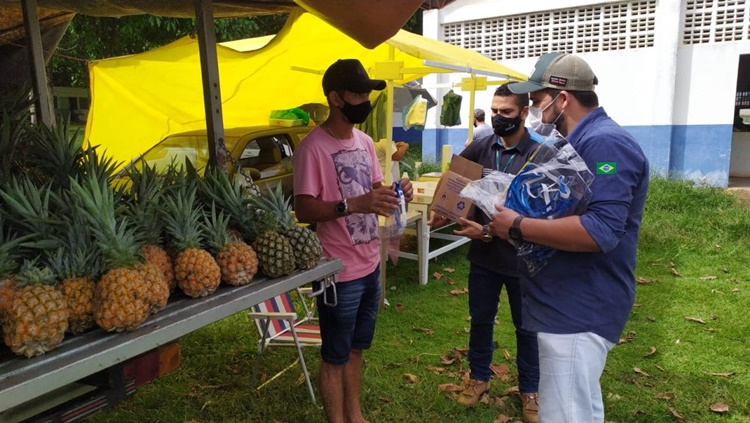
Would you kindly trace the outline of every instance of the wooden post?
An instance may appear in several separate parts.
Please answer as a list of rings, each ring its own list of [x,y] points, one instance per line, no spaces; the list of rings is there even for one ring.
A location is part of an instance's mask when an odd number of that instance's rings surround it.
[[[24,20],[24,24],[32,81],[34,93],[36,99],[35,106],[35,110],[39,120],[48,127],[52,126],[54,121],[50,106],[50,96],[48,91],[44,57],[43,44],[41,38],[41,33],[36,0],[22,0],[22,5]]]
[[[196,16],[203,88],[209,153],[209,165],[226,171],[226,155],[223,147],[224,139],[224,130],[219,78],[219,74],[212,0],[195,0]]]

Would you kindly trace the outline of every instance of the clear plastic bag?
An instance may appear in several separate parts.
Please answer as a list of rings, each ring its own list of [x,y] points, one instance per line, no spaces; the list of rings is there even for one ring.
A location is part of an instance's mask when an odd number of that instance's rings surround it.
[[[468,183],[464,189],[460,192],[460,196],[470,199],[480,209],[488,216],[490,217],[496,213],[495,205],[504,205],[506,193],[514,175],[497,171],[492,171],[481,179]]]
[[[384,228],[381,235],[382,242],[385,242],[389,257],[394,264],[397,264],[400,251],[400,240],[407,222],[405,197],[400,187],[400,180],[393,184],[400,202],[399,207],[395,212],[387,216]]]
[[[570,144],[562,136],[549,139],[540,145],[529,161],[512,181],[508,189],[505,201],[505,206],[527,217],[551,219],[582,214],[586,209],[591,198],[590,186],[594,177],[585,162]],[[557,250],[549,247],[527,242],[522,242],[517,245],[518,255],[524,260],[529,274],[533,275],[543,268]]]
[[[490,217],[496,213],[495,205],[501,204],[527,217],[552,219],[566,216],[583,214],[591,198],[590,186],[594,177],[585,162],[570,144],[562,136],[555,136],[542,143],[516,176],[494,171],[481,179],[470,183],[462,190],[460,195],[470,199]],[[527,242],[522,242],[516,245],[519,256],[524,260],[530,275],[536,274],[557,251],[553,248]]]

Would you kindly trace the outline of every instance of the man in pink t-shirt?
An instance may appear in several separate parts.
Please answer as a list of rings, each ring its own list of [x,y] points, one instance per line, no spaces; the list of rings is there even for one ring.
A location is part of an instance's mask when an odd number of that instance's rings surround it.
[[[295,211],[299,222],[317,223],[316,232],[327,256],[341,258],[345,268],[339,274],[339,282],[336,286],[337,305],[328,307],[319,296],[318,305],[322,341],[319,386],[328,423],[366,423],[360,405],[362,350],[369,348],[373,338],[380,297],[380,241],[378,237],[378,214],[387,216],[397,208],[398,202],[394,188],[382,186],[383,176],[375,153],[373,141],[369,136],[354,128],[354,124],[364,122],[371,110],[369,95],[372,90],[383,90],[386,81],[370,79],[362,64],[356,59],[337,60],[323,75],[323,89],[329,103],[330,113],[326,121],[310,132],[295,151],[293,157],[295,201]],[[402,179],[401,184],[407,202],[412,199],[412,187],[408,179]]]

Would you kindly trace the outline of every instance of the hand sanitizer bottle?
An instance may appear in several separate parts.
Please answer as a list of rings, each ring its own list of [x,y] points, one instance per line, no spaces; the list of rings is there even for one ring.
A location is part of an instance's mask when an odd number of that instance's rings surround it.
[[[396,211],[394,217],[399,229],[403,229],[406,225],[407,222],[405,197],[401,188],[400,181],[396,181],[394,188],[396,192],[396,195],[399,200],[399,207]]]

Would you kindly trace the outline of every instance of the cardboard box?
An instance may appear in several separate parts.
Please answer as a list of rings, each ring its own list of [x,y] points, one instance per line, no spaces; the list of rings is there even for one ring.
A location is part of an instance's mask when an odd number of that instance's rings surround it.
[[[459,195],[460,191],[470,182],[481,178],[483,167],[479,164],[454,154],[451,159],[450,166],[444,177],[436,189],[431,209],[434,212],[456,222],[460,217],[466,218],[473,209],[473,205],[472,201]]]

